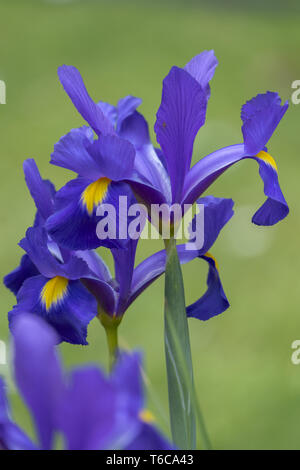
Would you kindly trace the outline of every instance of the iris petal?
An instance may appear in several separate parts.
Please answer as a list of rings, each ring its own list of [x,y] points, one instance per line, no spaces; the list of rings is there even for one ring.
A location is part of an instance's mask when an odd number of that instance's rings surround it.
[[[58,428],[63,434],[66,440],[66,446],[68,450],[98,450],[107,448],[112,440],[115,438],[114,432],[117,426],[116,419],[116,407],[114,391],[112,386],[100,370],[89,366],[88,368],[75,370],[72,374],[68,389],[65,394],[57,413],[57,418]]]
[[[25,238],[21,240],[20,245],[26,252],[40,273],[46,277],[51,278],[58,276],[63,276],[69,279],[75,280],[88,275],[90,271],[86,262],[75,255],[68,252],[65,262],[61,257],[59,248],[53,242],[49,243],[48,235],[45,229],[41,227],[32,227],[27,230]]]
[[[130,443],[126,448],[126,450],[171,450],[175,448],[154,426],[144,422],[141,426],[139,434]]]
[[[133,114],[140,105],[141,105],[142,101],[141,99],[130,95],[127,96],[119,100],[117,108],[118,112],[117,127],[117,132],[120,136],[119,132],[124,120],[129,116]]]
[[[156,136],[165,157],[171,182],[172,190],[173,202],[180,202],[180,199],[186,173],[189,169],[192,156],[194,140],[198,131],[205,121],[207,102],[206,94],[199,83],[186,71],[177,67],[173,67],[168,75],[163,82],[163,88],[161,104],[157,114],[157,119],[155,125]]]
[[[204,226],[201,225],[197,228],[197,216],[194,217],[189,227],[190,231],[192,230],[195,237],[197,229],[203,231],[203,245],[199,251],[199,255],[204,254],[209,250],[215,242],[221,230],[228,222],[234,214],[233,209],[234,203],[232,199],[218,198],[211,196],[207,196],[197,200],[197,204],[202,205],[204,209]],[[193,242],[192,235],[190,241]]]
[[[79,72],[75,67],[64,65],[58,68],[58,76],[66,92],[69,96],[78,111],[94,130],[99,135],[113,135],[115,132],[113,126],[110,121],[103,113],[100,107],[93,101],[89,95]]]
[[[48,309],[42,297],[45,286],[50,280],[42,276],[35,276],[25,281],[18,293],[17,298],[17,304],[9,314],[9,319],[10,327],[14,332],[14,324],[19,315],[23,312],[30,312],[43,318],[55,329],[59,336],[60,341],[65,341],[74,344],[81,344],[86,345],[87,329],[88,324],[97,314],[97,305],[95,299],[79,281],[69,281],[67,290],[64,291],[58,303],[54,301],[56,292],[53,291],[48,294],[53,294],[48,303]]]
[[[27,405],[30,409],[34,418],[40,441],[42,449],[51,449],[55,427],[55,411],[64,387],[62,370],[57,356],[54,347],[58,339],[54,331],[48,327],[41,319],[35,318],[31,315],[22,313],[20,317],[15,319],[13,332],[14,336],[14,360],[16,381],[19,389]]]
[[[135,151],[133,145],[129,142],[116,136],[103,136],[99,139],[94,141],[92,145],[89,148],[90,154],[98,166],[101,170],[102,176],[106,177],[114,181],[118,181],[123,180],[131,175],[133,168],[135,156]]]
[[[204,51],[190,60],[186,65],[184,69],[192,75],[198,82],[206,93],[208,99],[210,95],[210,89],[209,82],[213,77],[216,68],[218,63],[213,50],[208,51]]]
[[[94,178],[101,177],[102,174],[98,166],[88,152],[88,148],[93,142],[93,131],[88,127],[84,126],[77,129],[73,129],[67,134],[62,137],[54,146],[54,150],[51,156],[50,163],[57,166],[68,169],[77,173],[81,176],[89,178]]]
[[[115,277],[118,284],[118,302],[115,314],[122,314],[125,312],[130,293],[132,278],[134,270],[135,256],[138,239],[135,240],[129,239],[124,249],[112,249],[111,251],[114,258],[115,272]]]
[[[18,267],[4,277],[3,281],[6,287],[12,291],[16,295],[25,280],[30,277],[37,275],[39,272],[35,266],[32,262],[27,254],[22,256],[20,264]]]
[[[256,160],[259,165],[259,172],[264,184],[264,192],[267,197],[265,202],[252,218],[253,222],[258,225],[272,225],[283,219],[289,213],[289,209],[281,190],[278,179],[277,168],[275,161],[266,151],[265,146],[288,108],[288,102],[281,106],[281,100],[277,93],[266,92],[266,94],[258,95],[243,106],[241,114],[243,122],[242,128],[244,139],[244,144],[233,145],[216,151],[205,157],[192,167],[186,177],[184,187],[182,204],[191,204],[226,170],[236,163],[244,159],[249,158]]]
[[[157,154],[151,142],[147,123],[143,116],[139,112],[134,112],[123,121],[119,129],[119,135],[123,138],[129,140],[134,145],[136,153],[135,157],[134,166],[135,170],[143,177],[147,179],[151,183],[153,187],[160,191],[164,196],[167,201],[171,201],[172,197],[169,177],[165,168]]]
[[[142,261],[134,270],[131,287],[131,292],[127,307],[150,285],[160,276],[164,273],[166,264],[166,250],[161,250]],[[177,245],[177,249],[180,262],[182,264],[188,263],[199,256],[199,250],[190,250],[186,249],[186,244]]]
[[[205,157],[196,164],[190,171],[187,176],[185,183],[185,193],[182,204],[191,204],[226,170],[236,163],[244,159],[249,158],[256,160],[259,165],[259,172],[264,184],[264,193],[268,198],[261,208],[257,211],[252,220],[255,223],[259,225],[273,225],[287,216],[289,209],[279,185],[277,170],[270,163],[268,159],[262,158],[260,155],[256,156],[249,156],[245,154],[245,149],[243,144],[237,144],[237,145],[226,147],[215,152]]]
[[[54,205],[54,201],[55,189],[53,185],[50,181],[42,179],[37,166],[34,159],[28,159],[24,161],[23,167],[25,178],[26,183],[37,208],[39,216],[40,216],[45,220],[50,216],[53,211]]]
[[[281,99],[277,93],[271,92],[266,92],[268,93],[258,95],[249,101],[242,107],[241,116],[243,123],[242,130],[244,138],[245,148],[245,153],[249,155],[254,155],[259,153],[265,147],[288,108],[288,102],[281,106]]]
[[[216,198],[212,196],[208,196],[198,200],[198,203],[204,205],[204,237],[202,249],[193,249],[192,245],[187,248],[187,244],[178,245],[177,248],[180,264],[185,264],[196,258],[204,255],[209,250],[216,240],[220,232],[233,215],[233,203],[232,199]],[[131,288],[131,293],[128,305],[133,302],[135,298],[139,295],[156,279],[165,271],[166,257],[166,252],[163,250],[149,257],[138,265],[134,270]],[[192,222],[192,228],[195,230],[196,219],[194,218]],[[203,226],[199,227],[202,231]],[[194,242],[191,239],[190,243]]]
[[[209,270],[207,280],[207,290],[203,296],[194,303],[187,307],[187,316],[196,318],[203,321],[207,320],[224,312],[229,307],[229,303],[223,289],[220,278],[216,260],[209,252],[205,255],[201,256],[209,265]]]
[[[20,428],[10,420],[10,410],[5,391],[5,385],[3,380],[0,376],[0,450],[35,450],[36,447]]]
[[[56,202],[56,211],[48,220],[46,226],[49,233],[54,240],[60,245],[71,250],[78,250],[93,249],[102,246],[110,248],[123,247],[125,241],[117,237],[120,225],[119,222],[119,196],[123,196],[127,197],[127,201],[131,201],[132,195],[129,186],[124,183],[110,183],[104,198],[101,202],[109,205],[114,212],[109,219],[108,224],[116,229],[116,234],[107,235],[107,238],[98,238],[97,232],[97,226],[100,221],[105,219],[106,216],[97,216],[97,205],[95,200],[92,214],[82,200],[83,195],[89,185],[95,182],[85,178],[78,178],[69,182],[57,193]],[[122,225],[124,221],[120,217]]]

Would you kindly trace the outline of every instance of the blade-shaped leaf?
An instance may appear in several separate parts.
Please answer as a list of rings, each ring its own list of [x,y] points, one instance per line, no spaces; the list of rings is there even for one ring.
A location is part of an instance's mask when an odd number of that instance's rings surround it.
[[[185,302],[182,274],[176,247],[176,241],[172,238],[166,241],[167,259],[166,263],[165,280],[165,348],[167,371],[170,417],[173,442],[181,449],[194,449],[196,446],[196,414],[193,402],[193,392],[190,385],[193,384],[193,377],[192,362]],[[186,372],[187,370],[191,381],[186,381]]]
[[[165,347],[167,370],[170,415],[172,436],[175,444],[182,449],[196,449],[196,415],[198,419],[197,423],[199,432],[201,437],[201,448],[206,449],[211,448],[200,407],[197,398],[194,386],[192,360],[186,311],[183,281],[175,240],[166,240],[167,259],[165,279]]]

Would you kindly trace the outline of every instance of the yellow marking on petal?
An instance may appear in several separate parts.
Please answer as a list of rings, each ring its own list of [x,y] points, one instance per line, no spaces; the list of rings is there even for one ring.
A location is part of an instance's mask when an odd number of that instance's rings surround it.
[[[86,208],[90,216],[93,212],[94,208],[98,206],[105,198],[107,194],[108,188],[111,182],[110,178],[103,177],[88,185],[83,192],[81,198],[82,203]]]
[[[47,311],[51,308],[52,305],[56,305],[62,300],[65,295],[67,291],[68,284],[68,280],[64,277],[60,276],[56,276],[49,280],[44,286],[41,292],[41,299],[45,306]]]
[[[139,414],[139,418],[144,422],[149,424],[155,422],[155,419],[153,415],[150,411],[145,409],[146,410],[142,410]]]
[[[274,159],[271,155],[264,151],[260,151],[256,156],[257,158],[262,160],[264,161],[273,168],[276,172],[278,171],[276,163]]]
[[[204,256],[213,260],[215,264],[216,269],[219,270],[219,267],[217,262],[214,256],[208,252],[204,255]]]

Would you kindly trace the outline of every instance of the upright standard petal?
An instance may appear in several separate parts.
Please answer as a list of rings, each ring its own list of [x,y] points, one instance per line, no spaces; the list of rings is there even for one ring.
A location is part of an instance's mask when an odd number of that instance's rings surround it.
[[[46,180],[42,179],[37,166],[34,159],[28,159],[24,161],[23,166],[25,178],[26,183],[37,208],[38,214],[45,220],[52,214],[54,205],[55,188],[51,182]]]
[[[112,104],[105,102],[101,101],[96,104],[98,105],[105,116],[111,123],[114,128],[115,128],[116,123],[118,114],[117,109],[114,105],[110,105]]]
[[[53,441],[53,436],[55,428],[55,418],[56,408],[63,392],[64,385],[62,371],[54,347],[57,342],[57,337],[53,330],[47,326],[47,324],[40,319],[31,315],[26,315],[22,314],[16,321],[14,327],[14,360],[16,381],[19,389],[34,418],[42,449],[51,449]]]
[[[180,202],[185,176],[190,166],[192,156],[194,140],[198,131],[205,121],[207,102],[206,94],[199,83],[186,71],[177,67],[172,67],[171,71],[164,80],[161,105],[157,113],[157,119],[155,125],[156,136],[165,157],[172,188],[173,202]]]
[[[64,65],[58,68],[58,75],[63,87],[78,111],[94,130],[99,135],[113,135],[115,132],[113,126],[108,118],[103,113],[100,107],[93,101],[89,95],[79,72],[75,67]]]
[[[144,117],[136,111],[123,120],[123,121],[119,128],[119,135],[133,144],[136,152],[134,164],[134,168],[138,174],[147,179],[153,187],[160,191],[164,196],[165,200],[171,202],[172,199],[170,181],[169,177],[165,168],[157,154],[151,142],[149,132],[148,125]]]
[[[132,278],[134,270],[135,257],[138,239],[135,240],[129,239],[124,249],[112,249],[111,251],[114,258],[115,274],[115,278],[117,283],[118,293],[118,301],[115,314],[121,315],[125,312],[130,294]]]
[[[206,93],[208,99],[210,96],[210,88],[209,83],[213,76],[218,63],[213,50],[208,51],[204,51],[190,60],[186,65],[184,69],[192,75],[198,82]]]
[[[117,108],[117,131],[118,135],[121,127],[124,120],[129,116],[133,114],[140,105],[141,105],[142,101],[141,99],[130,95],[127,96],[119,100]]]

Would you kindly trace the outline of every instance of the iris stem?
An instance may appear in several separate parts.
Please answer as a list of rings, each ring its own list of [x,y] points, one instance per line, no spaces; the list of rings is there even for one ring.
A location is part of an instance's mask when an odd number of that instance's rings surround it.
[[[121,321],[122,317],[111,316],[105,313],[99,308],[98,318],[105,330],[107,342],[109,359],[109,371],[111,372],[113,369],[118,357],[119,348],[118,343],[118,327]]]
[[[107,341],[109,356],[109,369],[111,373],[117,359],[118,351],[118,327],[113,327],[115,328],[107,328],[105,329],[106,333]]]

